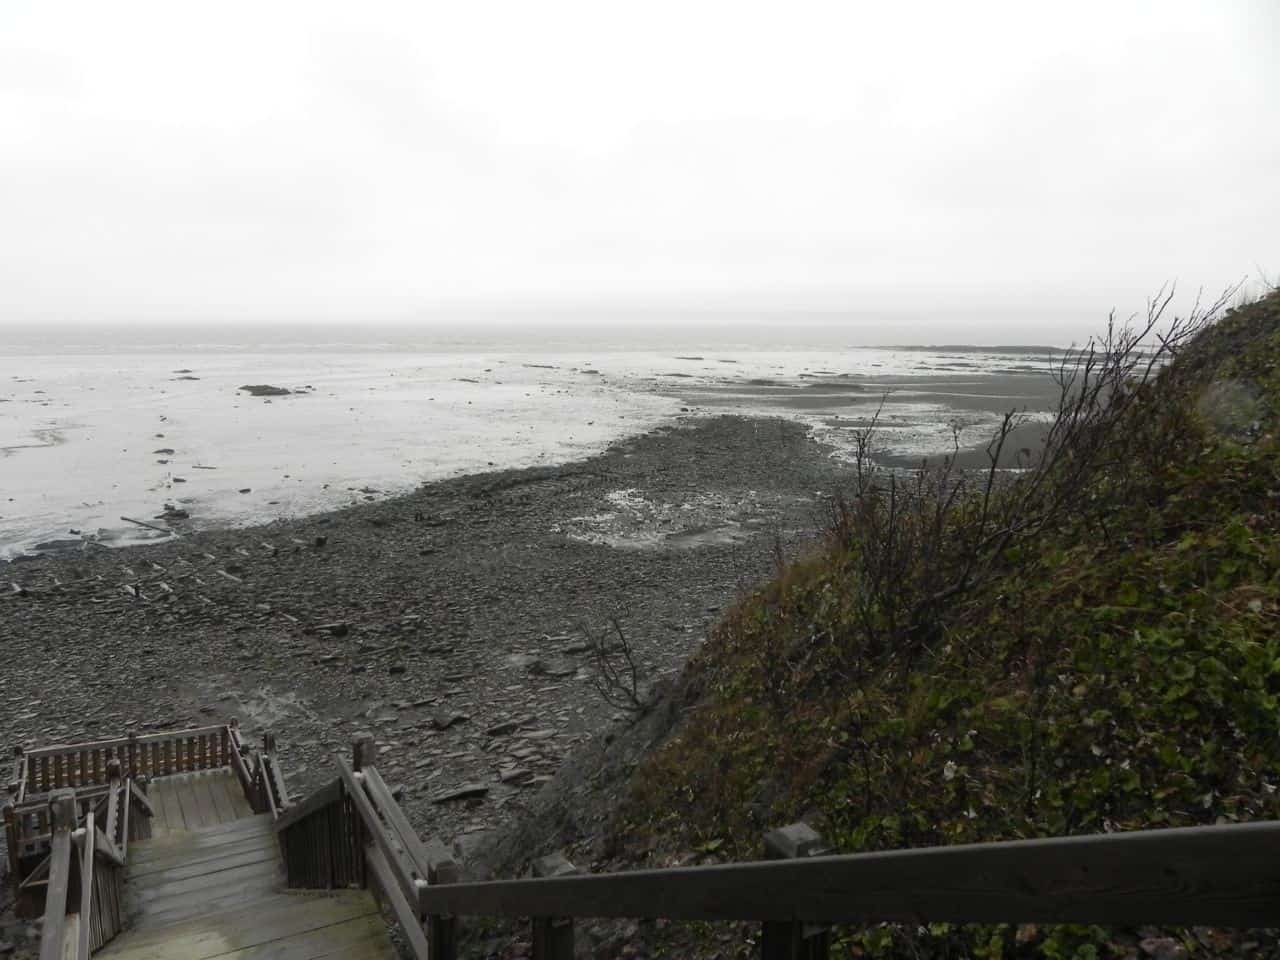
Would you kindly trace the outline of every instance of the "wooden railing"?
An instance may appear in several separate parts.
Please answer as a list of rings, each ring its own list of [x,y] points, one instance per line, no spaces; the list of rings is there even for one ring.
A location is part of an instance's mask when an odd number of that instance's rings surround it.
[[[9,795],[3,811],[11,879],[15,887],[19,916],[39,915],[47,882],[47,867],[54,837],[50,798],[60,791],[71,789],[78,820],[95,811],[100,824],[112,797],[119,797],[118,781],[128,781],[126,804],[146,804],[145,784],[156,777],[229,767],[235,771],[255,812],[265,812],[287,796],[273,755],[244,749],[235,720],[229,723],[170,732],[137,735],[80,744],[51,746],[15,753],[13,776],[6,787]],[[134,818],[135,829],[145,821]]]
[[[49,801],[51,835],[49,856],[23,881],[26,888],[45,885],[44,914],[40,960],[85,960],[119,933],[123,926],[123,871],[127,861],[129,840],[149,836],[150,805],[132,777],[120,777],[121,766],[118,761],[112,763],[107,793],[83,813],[75,788],[55,789]]]
[[[239,743],[234,724],[127,737],[74,745],[57,745],[16,753],[13,779],[7,784],[11,799],[5,813],[7,823],[12,818],[8,832],[11,862],[45,853],[51,836],[48,798],[54,790],[74,787],[81,813],[107,793],[110,770],[119,763],[123,775],[136,781],[179,773],[218,768],[230,764],[233,745]]]
[[[273,734],[267,732],[263,737],[263,749],[249,753],[249,787],[245,790],[257,812],[269,813],[276,819],[285,812],[291,802],[281,769],[275,755],[276,742]]]
[[[534,957],[567,960],[573,956],[573,918],[660,918],[689,921],[746,921],[762,923],[761,949],[768,960],[825,956],[832,925],[875,922],[1042,923],[1240,927],[1280,927],[1280,821],[978,844],[848,855],[829,855],[817,833],[800,823],[767,833],[764,846],[770,860],[584,876],[560,855],[536,862],[532,879],[459,883],[457,868],[441,845],[419,841],[374,767],[372,738],[358,738],[351,766],[339,759],[339,777],[287,811],[276,821],[291,887],[371,886],[389,904],[415,957],[450,960],[456,955],[456,917],[472,915],[530,919]]]
[[[441,843],[420,840],[376,769],[373,737],[357,736],[350,764],[339,758],[337,777],[298,803],[290,799],[269,733],[260,751],[246,749],[234,724],[142,739],[83,745],[67,752],[33,751],[19,759],[18,802],[5,811],[9,826],[35,823],[33,807],[43,805],[46,836],[9,830],[11,861],[24,864],[20,891],[45,891],[42,957],[59,956],[54,945],[76,945],[66,956],[86,957],[121,929],[120,886],[130,840],[146,835],[148,804],[143,772],[227,766],[236,773],[254,810],[272,815],[290,888],[370,888],[389,906],[417,960],[453,960],[457,951],[458,917],[474,915],[529,919],[535,959],[568,960],[573,954],[575,917],[661,918],[691,921],[748,921],[762,924],[761,949],[768,960],[818,958],[828,952],[831,925],[874,922],[1049,923],[1239,927],[1275,927],[1280,910],[1280,821],[830,856],[818,834],[799,823],[766,834],[766,861],[585,876],[560,855],[536,861],[531,879],[462,883],[456,863]],[[30,788],[56,783],[59,775],[82,781],[38,798]],[[100,772],[94,750],[111,750]]]
[[[221,767],[230,764],[233,724],[222,724],[173,732],[153,733],[73,745],[54,745],[17,754],[15,777],[19,794],[16,802],[21,802],[24,794],[42,794],[66,787],[82,788],[106,783],[107,769],[112,760],[119,760],[129,777],[154,777]]]
[[[373,764],[375,752],[372,736],[362,735],[355,740],[351,765],[338,758],[339,776],[284,812],[275,822],[290,888],[333,889],[356,886],[373,888],[392,911],[415,958],[449,958],[455,954],[456,928],[452,917],[430,917],[421,911],[421,891],[431,884],[454,882],[458,877],[456,863],[440,843],[422,841],[414,831]]]

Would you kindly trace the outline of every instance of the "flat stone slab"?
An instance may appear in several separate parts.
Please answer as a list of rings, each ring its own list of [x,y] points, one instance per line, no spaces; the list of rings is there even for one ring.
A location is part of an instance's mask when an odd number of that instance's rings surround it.
[[[431,797],[431,803],[436,804],[486,796],[490,789],[489,785],[478,783],[470,783],[446,790]]]

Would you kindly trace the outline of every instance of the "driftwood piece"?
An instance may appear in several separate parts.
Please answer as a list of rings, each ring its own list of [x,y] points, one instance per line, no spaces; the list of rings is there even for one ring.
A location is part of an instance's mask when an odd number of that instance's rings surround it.
[[[144,521],[121,515],[120,519],[127,522],[168,535],[177,536],[176,532],[171,529]]]

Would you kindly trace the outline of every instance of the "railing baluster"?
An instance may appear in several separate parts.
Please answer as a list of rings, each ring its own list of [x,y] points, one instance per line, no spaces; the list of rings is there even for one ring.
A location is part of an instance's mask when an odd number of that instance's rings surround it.
[[[574,953],[574,926],[572,917],[561,917],[539,916],[532,919],[532,944],[534,960],[572,960]],[[535,878],[570,876],[579,872],[562,854],[556,853],[534,860],[532,873]]]
[[[426,929],[429,946],[429,956],[434,960],[457,960],[457,918],[453,916],[433,915],[427,918]]]

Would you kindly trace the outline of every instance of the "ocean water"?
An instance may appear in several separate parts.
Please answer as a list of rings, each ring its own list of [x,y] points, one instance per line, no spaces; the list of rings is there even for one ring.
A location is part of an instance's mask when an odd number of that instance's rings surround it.
[[[983,443],[1004,409],[1046,410],[1054,392],[1048,372],[1058,358],[1045,350],[863,348],[846,344],[840,327],[805,328],[772,325],[584,330],[545,326],[418,331],[401,328],[151,328],[0,331],[0,560],[58,541],[139,542],[164,536],[120,518],[127,517],[163,527],[165,506],[187,511],[195,525],[239,525],[301,515],[404,492],[425,481],[487,470],[568,462],[600,451],[618,439],[691,417],[730,413],[784,416],[806,423],[840,454],[854,431],[878,409],[880,449],[898,455],[925,455],[950,447],[954,424],[968,443]],[[259,383],[284,388],[288,395],[256,397],[238,388]]]

